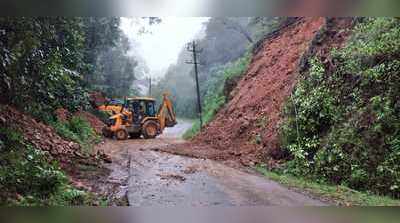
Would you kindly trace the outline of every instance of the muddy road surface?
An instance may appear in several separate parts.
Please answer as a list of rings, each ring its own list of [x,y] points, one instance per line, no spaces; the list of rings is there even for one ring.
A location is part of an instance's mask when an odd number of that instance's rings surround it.
[[[109,140],[101,147],[112,157],[114,168],[109,178],[120,183],[120,189],[118,193],[126,193],[129,205],[139,207],[190,206],[243,206],[266,205],[300,206],[305,205],[324,205],[324,203],[297,192],[292,191],[258,174],[232,168],[211,160],[185,157],[159,151],[160,148],[185,142],[180,137],[184,131],[190,127],[191,123],[181,120],[178,125],[165,132],[163,136],[150,140],[141,139],[120,141]]]

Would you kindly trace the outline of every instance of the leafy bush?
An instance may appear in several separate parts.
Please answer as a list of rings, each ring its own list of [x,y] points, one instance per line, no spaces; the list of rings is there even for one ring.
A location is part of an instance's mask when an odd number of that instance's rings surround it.
[[[5,33],[1,34],[0,43],[0,60],[4,63],[0,63],[0,91],[6,101],[47,122],[54,108],[63,107],[69,110],[74,110],[88,104],[88,96],[83,87],[82,76],[78,73],[84,65],[82,50],[84,42],[84,35],[81,18],[70,18],[70,19],[59,17],[55,18],[33,17],[20,18],[4,17],[0,19],[0,25]]]
[[[400,152],[399,148],[400,134],[400,41],[400,20],[390,18],[368,18],[358,24],[352,37],[344,48],[332,52],[334,69],[326,69],[329,64],[323,64],[316,58],[310,58],[311,68],[301,78],[285,108],[285,120],[281,127],[281,137],[282,145],[291,155],[291,159],[287,164],[287,172],[337,184],[343,184],[352,188],[400,197]]]
[[[70,119],[70,120],[66,122],[62,122],[58,121],[56,122],[52,122],[52,125],[56,130],[59,135],[67,139],[75,142],[80,144],[85,151],[88,152],[92,145],[100,140],[100,137],[89,124],[88,121],[81,117],[75,116]]]
[[[92,108],[87,110],[98,118],[103,122],[106,123],[108,120],[110,116],[107,112],[98,110],[99,109],[94,109]]]
[[[217,73],[210,75],[217,78],[212,79],[208,85],[207,83],[208,89],[205,97],[203,100],[203,113],[202,115],[204,124],[205,124],[211,121],[222,106],[227,103],[227,99],[224,91],[227,81],[234,79],[243,74],[246,70],[249,64],[250,60],[250,51],[244,55],[244,56],[233,62],[225,65],[215,71]],[[194,136],[200,129],[200,125],[199,121],[194,123],[193,127],[184,134],[184,138],[190,138]]]
[[[67,184],[67,177],[61,170],[56,163],[52,163],[48,160],[49,155],[42,151],[37,149],[23,141],[22,136],[14,130],[0,127],[0,204],[5,205],[15,204],[22,205],[60,205],[83,204],[86,200],[88,195],[84,192],[75,189]]]
[[[87,17],[83,18],[79,17],[72,18],[58,17],[1,17],[0,22],[1,31],[0,36],[0,96],[3,103],[11,104],[45,122],[50,122],[54,109],[61,107],[73,112],[81,108],[89,108],[88,94],[87,89],[95,87],[101,84],[106,84],[107,88],[127,90],[131,86],[123,87],[135,80],[133,68],[137,65],[135,61],[125,55],[129,45],[119,28],[120,19],[117,17],[101,18]]]

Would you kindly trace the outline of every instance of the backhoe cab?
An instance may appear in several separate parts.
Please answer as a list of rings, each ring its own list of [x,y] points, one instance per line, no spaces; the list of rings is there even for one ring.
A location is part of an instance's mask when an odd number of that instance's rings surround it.
[[[106,126],[103,130],[103,134],[107,137],[115,137],[120,140],[125,140],[129,136],[132,138],[140,138],[141,134],[145,139],[154,138],[162,133],[165,127],[173,127],[176,123],[176,116],[171,102],[168,98],[167,94],[163,94],[163,100],[158,110],[156,112],[155,104],[156,102],[154,98],[142,97],[126,98],[124,105],[119,113],[110,117]]]

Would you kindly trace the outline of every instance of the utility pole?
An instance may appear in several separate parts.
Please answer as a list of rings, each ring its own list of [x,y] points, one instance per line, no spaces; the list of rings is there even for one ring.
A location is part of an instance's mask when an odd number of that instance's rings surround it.
[[[198,67],[197,54],[202,52],[202,50],[198,49],[196,49],[196,43],[195,41],[191,41],[193,42],[187,44],[187,51],[192,53],[193,55],[193,61],[186,61],[187,64],[194,64],[195,74],[196,87],[197,91],[197,96],[198,112],[200,123],[200,127],[202,130],[203,125],[202,116],[202,109],[201,102],[199,85],[198,74]]]
[[[151,83],[152,80],[150,75],[149,78],[149,95],[151,98],[151,91],[152,89],[151,90],[152,86],[152,81]]]

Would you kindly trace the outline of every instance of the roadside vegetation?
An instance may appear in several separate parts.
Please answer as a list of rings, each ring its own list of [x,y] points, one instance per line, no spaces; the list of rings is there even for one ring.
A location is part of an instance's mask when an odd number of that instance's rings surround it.
[[[287,151],[289,160],[282,168],[283,172],[298,176],[306,177],[316,182],[327,183],[350,188],[372,194],[385,195],[395,198],[400,198],[400,79],[399,71],[400,67],[400,20],[393,18],[364,18],[355,28],[352,36],[344,48],[332,51],[330,63],[324,63],[318,58],[310,58],[310,69],[303,73],[291,97],[288,101],[284,114],[285,120],[281,127],[281,137],[282,147]]]
[[[90,153],[93,145],[101,141],[101,136],[96,133],[94,129],[90,126],[89,122],[83,118],[78,116],[74,116],[71,119],[64,122],[60,121],[52,122],[51,124],[55,129],[58,134],[64,138],[75,142],[79,144],[83,150],[83,152]]]
[[[324,183],[320,183],[316,181],[312,178],[307,178],[291,175],[291,174],[273,171],[268,170],[265,166],[260,165],[254,168],[259,172],[269,179],[277,182],[283,185],[296,191],[300,191],[302,192],[318,198],[325,202],[328,202],[329,204],[343,206],[400,206],[400,201],[392,198],[388,196],[379,196],[371,193],[365,192],[361,192],[342,185],[336,185]]]
[[[230,92],[235,86],[240,77],[246,70],[250,62],[251,55],[249,51],[241,58],[231,63],[225,65],[216,70],[216,74],[211,74],[216,78],[211,78],[208,84],[208,90],[205,96],[203,104],[203,125],[211,121],[223,105],[227,103]],[[187,139],[191,138],[199,132],[200,128],[200,123],[198,119],[194,123],[191,129],[186,132],[183,137]],[[226,88],[230,85],[229,90]]]
[[[127,55],[129,44],[127,39],[119,28],[120,19],[112,17],[108,18],[82,18],[78,17],[70,18],[57,17],[53,18],[43,17],[30,17],[22,18],[2,17],[0,21],[0,62],[0,102],[12,105],[42,121],[48,123],[54,120],[54,109],[63,108],[71,112],[89,108],[89,97],[88,92],[92,90],[99,90],[104,92],[109,96],[122,96],[127,95],[135,91],[132,81],[136,79],[134,69],[137,64],[135,60]]]
[[[71,205],[102,204],[102,200],[87,192],[75,189],[70,182],[71,177],[64,172],[78,167],[71,158],[73,155],[87,157],[86,162],[101,163],[100,158],[95,154],[91,154],[93,146],[100,141],[100,137],[85,118],[73,116],[64,121],[58,120],[56,109],[64,109],[72,114],[78,111],[90,111],[89,91],[103,91],[108,97],[125,96],[137,91],[132,83],[136,78],[135,69],[138,61],[127,53],[130,48],[129,42],[120,29],[120,18],[112,17],[83,18],[79,17],[70,18],[58,17],[1,17],[0,22],[0,122],[1,126],[0,133],[0,204],[5,205]],[[68,168],[56,162],[64,159],[71,161]],[[104,120],[106,116],[99,112],[93,112]],[[36,147],[27,139],[36,140]],[[58,135],[65,139],[61,145]],[[67,150],[71,157],[64,157]],[[6,106],[10,109],[1,113]]]
[[[49,154],[41,150],[36,148],[24,140],[21,134],[17,130],[8,128],[0,127],[0,134],[0,205],[16,205],[33,206],[63,205],[99,205],[104,201],[87,192],[73,188],[69,183],[68,177],[60,168],[57,162],[51,160]]]

